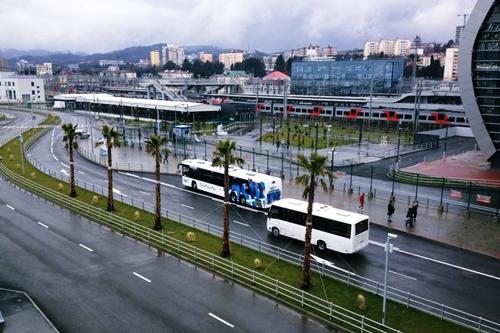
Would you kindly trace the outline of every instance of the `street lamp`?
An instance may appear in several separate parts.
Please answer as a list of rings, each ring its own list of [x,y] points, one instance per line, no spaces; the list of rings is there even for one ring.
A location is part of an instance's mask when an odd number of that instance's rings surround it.
[[[399,169],[400,154],[400,150],[401,128],[401,120],[399,120],[398,125],[398,137],[397,152],[396,167],[396,171],[400,170]]]
[[[388,232],[386,242],[384,246],[384,251],[386,252],[385,259],[384,281],[383,301],[382,318],[382,325],[385,325],[386,317],[386,307],[387,291],[388,269],[389,253],[393,253],[393,244],[390,243],[391,239],[394,239],[398,237],[397,235]]]
[[[443,155],[443,159],[447,158],[446,157],[447,146],[448,132],[449,126],[450,125],[446,124],[445,137],[444,146]]]

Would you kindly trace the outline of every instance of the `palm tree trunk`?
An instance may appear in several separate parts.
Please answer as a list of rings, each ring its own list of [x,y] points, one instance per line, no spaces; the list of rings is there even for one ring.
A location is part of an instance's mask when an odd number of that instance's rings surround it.
[[[156,200],[155,217],[155,221],[153,229],[156,230],[161,230],[162,228],[161,217],[161,202],[160,181],[160,160],[159,153],[157,150],[155,158],[155,165],[156,187]]]
[[[231,255],[229,239],[229,182],[228,167],[228,163],[224,162],[224,213],[223,211],[224,216],[224,224],[223,237],[221,257],[230,257]]]
[[[107,207],[107,211],[114,211],[113,190],[113,184],[112,163],[112,146],[108,144],[107,158],[108,156],[108,194]]]
[[[311,286],[310,263],[311,237],[312,235],[312,212],[314,200],[315,180],[315,175],[311,174],[309,187],[308,200],[307,214],[306,221],[306,231],[304,249],[303,275],[302,286],[301,284],[302,289],[307,289]]]
[[[73,149],[73,142],[71,139],[69,142],[69,154],[70,174],[70,194],[69,192],[70,197],[75,197],[77,196],[75,188],[74,166]]]

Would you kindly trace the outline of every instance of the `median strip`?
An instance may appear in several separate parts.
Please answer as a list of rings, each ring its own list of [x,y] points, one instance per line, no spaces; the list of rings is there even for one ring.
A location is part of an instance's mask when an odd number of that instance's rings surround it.
[[[16,209],[8,204],[6,204],[6,207],[12,210],[14,210]]]

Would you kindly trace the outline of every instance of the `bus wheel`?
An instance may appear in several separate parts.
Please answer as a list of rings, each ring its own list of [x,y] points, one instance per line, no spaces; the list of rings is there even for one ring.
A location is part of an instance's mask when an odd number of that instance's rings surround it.
[[[244,205],[246,204],[246,200],[244,196],[242,195],[240,195],[240,201],[239,199],[240,204]]]
[[[278,237],[280,234],[279,229],[275,227],[274,228],[273,226],[272,231],[273,236]]]
[[[235,193],[233,191],[230,195],[230,201],[235,202],[237,202],[237,198]]]
[[[194,180],[191,185],[192,188],[195,192],[197,189],[197,184]]]
[[[317,243],[318,248],[321,252],[322,251],[326,250],[326,243],[323,241],[319,240]]]

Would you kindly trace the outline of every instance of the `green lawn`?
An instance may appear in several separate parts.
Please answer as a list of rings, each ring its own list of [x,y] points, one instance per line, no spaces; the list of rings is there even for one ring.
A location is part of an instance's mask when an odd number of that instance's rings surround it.
[[[332,279],[312,274],[312,287],[309,292],[321,298],[325,298],[334,303],[378,321],[381,317],[382,298],[375,295]],[[388,325],[406,332],[469,332],[464,328],[393,302],[388,301]],[[301,268],[282,261],[278,261],[271,257],[233,243],[232,248],[234,262],[250,268],[254,267],[254,259],[258,258],[262,261],[262,265],[258,270],[273,278],[297,287],[301,284]],[[221,242],[219,238],[164,218],[164,233],[179,240],[186,241],[186,232],[191,231],[196,234],[196,241],[191,243],[199,248],[218,255],[221,249]],[[47,175],[37,170],[25,160],[25,169],[24,176],[52,189],[68,193],[68,184]],[[0,148],[0,156],[5,157],[2,161],[8,168],[20,174],[21,170],[18,140],[12,140]],[[116,210],[115,214],[130,220],[134,220],[134,212],[139,211],[140,218],[137,222],[152,229],[154,217],[152,213],[115,201]],[[95,194],[99,200],[94,206],[105,210],[107,198],[83,189],[77,188],[78,200],[91,204]],[[357,294],[363,294],[367,300],[367,308],[363,311],[358,309],[356,303]],[[39,129],[27,131],[24,135],[24,142]],[[103,178],[107,178],[106,169],[101,168]],[[168,202],[163,202],[164,207],[168,208]],[[154,183],[150,186],[154,189]]]

